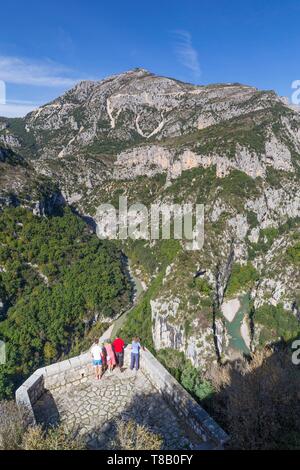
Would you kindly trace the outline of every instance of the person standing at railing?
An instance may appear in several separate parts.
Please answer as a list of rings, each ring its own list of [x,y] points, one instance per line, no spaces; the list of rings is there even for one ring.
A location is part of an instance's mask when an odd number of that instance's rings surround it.
[[[107,354],[106,358],[109,371],[112,372],[116,364],[116,360],[115,353],[112,346],[111,341],[112,340],[107,340],[105,343],[105,347]]]
[[[141,346],[140,342],[140,338],[136,337],[134,337],[132,341],[131,348],[131,358],[130,369],[132,370],[135,368],[137,370],[139,369],[140,361],[140,351],[142,346]]]
[[[101,379],[102,373],[102,349],[100,345],[99,344],[99,340],[100,339],[96,338],[90,350],[93,360],[93,364],[95,368],[95,377],[97,380]]]
[[[125,344],[122,338],[118,337],[116,337],[112,344],[115,352],[117,363],[117,364],[121,371],[124,363],[124,350]]]

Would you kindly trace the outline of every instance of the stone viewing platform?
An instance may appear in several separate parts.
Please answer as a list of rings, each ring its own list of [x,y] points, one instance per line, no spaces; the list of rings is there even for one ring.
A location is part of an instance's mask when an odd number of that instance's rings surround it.
[[[90,354],[87,353],[37,370],[16,392],[16,402],[27,407],[30,423],[52,424],[63,423],[70,429],[76,431],[86,439],[89,448],[96,449],[106,448],[114,435],[116,420],[125,420],[132,419],[151,431],[161,435],[163,439],[163,449],[221,449],[228,439],[226,434],[205,411],[194,400],[156,359],[149,351],[141,351],[141,366],[139,371],[131,371],[128,366],[130,354],[128,346],[125,351],[125,359],[124,370],[107,371],[100,381],[95,379]]]
[[[164,440],[164,447],[168,449],[196,447],[202,444],[202,439],[193,432],[187,429],[183,421],[158,393],[151,383],[141,371],[135,372],[127,369],[122,373],[115,371],[111,375],[108,371],[100,381],[96,381],[92,375],[82,379],[76,384],[69,384],[57,388],[43,394],[33,407],[37,422],[41,423],[54,424],[58,421],[65,424],[71,429],[78,429],[80,434],[87,436],[88,445],[92,448],[103,448],[114,438],[115,419],[132,419],[136,422],[145,426],[154,432],[163,436]]]

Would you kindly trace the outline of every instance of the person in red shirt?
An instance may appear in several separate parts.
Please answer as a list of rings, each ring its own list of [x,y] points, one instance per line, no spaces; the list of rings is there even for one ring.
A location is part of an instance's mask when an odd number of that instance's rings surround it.
[[[117,361],[118,367],[121,369],[123,367],[124,361],[124,349],[125,345],[124,341],[120,337],[116,337],[112,344],[114,349]]]

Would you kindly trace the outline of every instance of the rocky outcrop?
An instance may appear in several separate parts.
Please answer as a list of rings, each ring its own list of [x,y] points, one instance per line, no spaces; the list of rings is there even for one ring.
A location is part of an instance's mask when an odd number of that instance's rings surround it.
[[[33,199],[31,200],[19,198],[18,196],[14,195],[6,195],[0,196],[0,210],[6,207],[16,207],[20,206],[31,210],[34,215],[41,216],[47,216],[55,214],[59,209],[60,206],[64,205],[65,202],[63,197],[59,192],[48,195],[41,195],[40,199],[36,200]]]
[[[156,349],[173,348],[173,349],[182,350],[184,346],[184,335],[183,326],[179,324],[176,325],[176,317],[180,301],[175,298],[170,301],[154,300],[150,301],[152,314],[153,328],[152,333],[153,339]]]
[[[185,171],[199,167],[207,168],[212,166],[216,166],[216,176],[221,178],[227,176],[233,169],[241,171],[253,178],[261,177],[265,177],[267,169],[271,166],[276,169],[291,172],[295,171],[292,163],[290,151],[285,145],[281,144],[276,147],[274,140],[266,143],[266,153],[260,155],[248,149],[237,144],[236,151],[234,158],[228,158],[226,155],[210,153],[206,155],[198,154],[188,149],[184,150],[179,155],[177,150],[169,149],[159,145],[145,146],[141,146],[118,154],[114,166],[113,177],[117,179],[133,179],[139,176],[146,176],[151,177],[162,172],[167,174],[168,179],[174,179],[179,177]],[[270,156],[274,148],[277,148],[272,154],[272,160]]]
[[[254,211],[257,217],[260,228],[277,227],[289,219],[294,219],[300,216],[300,192],[299,185],[290,180],[289,183],[285,182],[281,188],[277,188],[267,187],[259,198],[252,200],[250,199],[246,204],[246,209]]]
[[[35,215],[42,216],[53,215],[58,210],[60,206],[64,205],[65,201],[64,198],[60,192],[54,192],[54,193],[47,195],[44,196],[42,195],[41,199],[31,204],[32,210],[34,214]]]
[[[5,313],[5,303],[4,299],[1,299],[0,297],[0,319],[3,318],[3,317]]]
[[[213,338],[213,328],[211,327],[204,329],[200,326],[196,319],[191,326],[191,331],[194,333],[189,334],[184,330],[184,325],[177,316],[179,304],[179,300],[175,299],[168,302],[161,299],[151,301],[152,322],[153,326],[152,332],[154,345],[157,350],[169,348],[184,352],[186,357],[197,367],[205,369],[211,361],[216,361],[216,356]],[[223,340],[222,336],[223,332],[221,327],[218,332],[220,340],[220,348]]]

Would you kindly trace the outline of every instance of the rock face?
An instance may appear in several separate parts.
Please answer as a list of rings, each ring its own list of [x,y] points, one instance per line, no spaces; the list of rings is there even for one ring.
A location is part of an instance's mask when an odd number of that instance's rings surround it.
[[[37,215],[50,215],[55,212],[58,206],[64,203],[64,200],[57,183],[46,177],[37,173],[29,161],[21,156],[10,148],[0,147],[0,163],[1,167],[0,180],[0,209],[9,206],[17,206],[21,205],[31,209]]]
[[[0,319],[2,315],[3,315],[5,306],[4,303],[4,302],[0,297]]]
[[[61,97],[29,114],[16,126],[15,121],[9,120],[1,121],[0,140],[4,145],[32,158],[34,166],[40,173],[56,177],[70,197],[78,185],[89,191],[106,178],[130,179],[141,175],[152,176],[157,173],[165,172],[169,178],[177,178],[183,171],[200,166],[216,166],[217,176],[224,177],[233,169],[238,169],[253,177],[264,177],[268,168],[295,172],[294,152],[299,150],[300,116],[286,105],[272,91],[260,91],[252,87],[236,84],[197,86],[154,75],[143,69],[137,69],[96,82],[89,81],[81,82]]]
[[[22,203],[41,215],[49,213],[56,203],[66,201],[84,214],[93,217],[100,203],[115,201],[120,194],[126,194],[131,201],[151,203],[205,203],[205,243],[202,252],[184,254],[183,246],[173,255],[171,267],[160,289],[151,299],[154,344],[158,348],[175,348],[186,353],[193,363],[202,367],[228,353],[228,335],[224,317],[219,313],[223,306],[247,291],[253,304],[242,324],[242,335],[253,344],[258,344],[261,327],[253,312],[265,306],[281,306],[295,317],[299,314],[299,242],[300,192],[299,185],[300,165],[300,114],[288,106],[273,91],[262,91],[240,84],[226,84],[196,86],[153,74],[143,69],[136,69],[98,81],[82,82],[59,98],[18,120],[0,119],[0,206]],[[145,282],[149,285],[163,266],[164,255],[157,240],[144,243],[155,267],[136,257]],[[200,279],[193,278],[197,269],[205,272]],[[40,191],[49,185],[52,189]]]
[[[153,327],[153,339],[156,350],[169,348],[184,352],[187,358],[196,366],[204,370],[217,360],[216,347],[218,351],[218,354],[222,354],[227,339],[223,322],[220,320],[215,321],[215,332],[212,324],[208,326],[204,327],[200,320],[194,319],[191,325],[191,333],[188,333],[185,328],[184,322],[176,321],[180,300],[176,299],[169,302],[165,302],[161,299],[151,301],[151,307]],[[213,339],[215,334],[217,344],[215,345]]]

